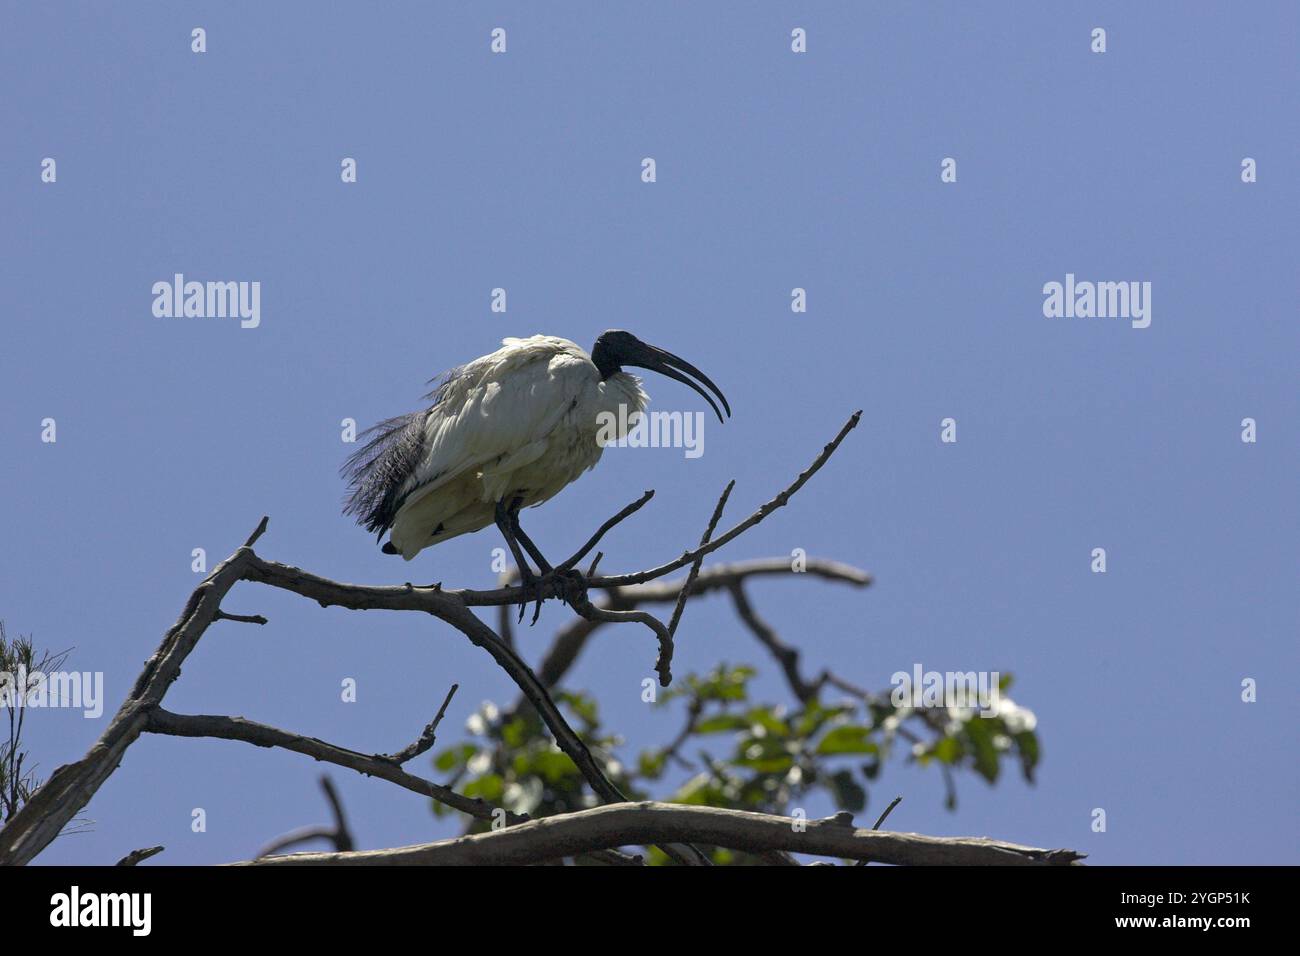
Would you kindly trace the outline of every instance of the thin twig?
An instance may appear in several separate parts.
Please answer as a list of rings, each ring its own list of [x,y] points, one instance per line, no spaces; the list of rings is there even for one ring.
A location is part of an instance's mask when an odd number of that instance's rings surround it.
[[[686,602],[690,595],[695,581],[698,577],[704,556],[700,554],[693,563],[679,594],[668,626],[669,638],[673,638],[683,613]],[[707,545],[720,519],[729,496],[735,485],[733,478],[724,489],[716,505],[710,520],[701,538],[700,546]]]
[[[328,775],[321,774],[320,784],[332,811],[335,823],[332,839],[337,850],[344,852],[355,848],[355,841],[348,823],[341,799],[332,781]]]
[[[492,821],[497,808],[483,800],[464,796],[451,789],[409,773],[394,764],[389,758],[352,751],[320,740],[240,718],[215,715],[181,715],[157,707],[150,712],[145,730],[152,733],[186,737],[207,737],[241,741],[263,747],[277,747],[355,771],[364,775],[378,777],[416,793],[421,794],[478,819]],[[528,817],[507,814],[507,822],[520,822]]]
[[[355,849],[355,841],[347,821],[341,799],[328,775],[321,775],[320,784],[330,806],[334,819],[333,827],[319,826],[303,827],[285,834],[263,847],[257,854],[259,858],[282,853],[292,847],[318,839],[328,840],[338,852],[347,852]]]
[[[575,567],[599,542],[608,531],[644,506],[655,494],[654,490],[647,490],[639,499],[626,506],[615,515],[604,522],[582,547],[556,569],[560,571],[569,570]]]
[[[644,624],[655,633],[659,643],[659,651],[655,665],[655,669],[661,686],[668,687],[672,682],[671,665],[673,654],[673,642],[667,626],[648,612],[637,610],[618,611],[602,608],[592,604],[584,595],[579,595],[571,603],[576,613],[591,621],[606,623],[618,623],[635,622]]]
[[[872,830],[879,830],[882,825],[893,810],[903,800],[901,795],[894,798],[881,814],[873,826]]]
[[[426,725],[418,739],[397,753],[388,758],[399,766],[428,751],[436,741],[436,730],[443,718],[451,700],[458,689],[459,684],[452,684],[441,706],[432,721]]]
[[[324,840],[332,842],[335,834],[334,828],[322,825],[314,825],[299,828],[288,832],[274,839],[257,851],[256,858],[260,859],[281,854],[293,847],[301,845],[316,840]]]
[[[773,498],[759,507],[754,513],[718,538],[694,551],[685,552],[677,559],[646,571],[597,578],[588,583],[592,587],[621,586],[642,583],[662,576],[689,564],[701,555],[706,555],[721,548],[747,530],[762,521],[766,516],[784,505],[824,465],[847,435],[859,422],[862,413],[860,409],[850,417],[833,440],[827,444],[809,467],[799,474],[793,482]]]
[[[886,808],[877,820],[872,829],[878,831],[885,820],[896,806],[901,802],[902,796],[897,796]],[[868,865],[871,861],[867,860],[860,860],[855,865],[860,867]]]
[[[269,524],[269,516],[263,516],[260,522],[244,543],[243,547],[251,549],[264,533],[267,529]]]
[[[261,615],[240,615],[228,613],[218,608],[213,618],[215,620],[227,620],[244,623],[260,625],[264,625],[268,623],[268,619]]]

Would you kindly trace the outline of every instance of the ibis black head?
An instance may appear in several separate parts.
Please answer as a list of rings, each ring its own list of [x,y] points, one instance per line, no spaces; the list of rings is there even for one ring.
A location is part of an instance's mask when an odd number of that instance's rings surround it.
[[[687,375],[692,376],[716,394],[728,416],[732,413],[724,395],[705,374],[683,359],[671,353],[645,343],[629,332],[622,330],[608,330],[599,336],[591,352],[591,357],[603,380],[620,371],[624,365],[652,370],[686,384],[705,398],[722,422],[724,418],[712,396],[694,380]]]

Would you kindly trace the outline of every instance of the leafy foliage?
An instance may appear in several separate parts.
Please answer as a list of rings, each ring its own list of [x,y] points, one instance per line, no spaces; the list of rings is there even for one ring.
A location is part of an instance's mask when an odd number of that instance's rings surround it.
[[[28,698],[29,688],[17,686],[21,676],[58,669],[65,663],[68,652],[55,654],[37,651],[30,636],[9,637],[0,620],[0,720],[6,721],[5,733],[0,738],[0,824],[7,822],[39,787],[40,783],[22,741],[26,710],[22,705]]]
[[[564,691],[554,695],[613,782],[633,800],[655,795],[674,802],[790,815],[816,792],[826,793],[838,809],[862,812],[888,758],[898,750],[920,765],[940,764],[947,784],[953,771],[969,769],[992,785],[998,779],[1004,758],[1013,760],[1030,783],[1040,756],[1033,713],[1014,704],[1005,694],[1011,678],[1003,676],[998,710],[990,717],[965,708],[908,708],[895,706],[887,694],[822,701],[820,695],[793,708],[751,700],[752,667],[723,665],[703,675],[690,674],[657,698],[657,707],[684,711],[681,732],[665,745],[643,751],[629,764],[617,758],[622,739],[602,726],[597,701],[585,694]],[[449,784],[517,813],[545,817],[598,804],[572,760],[557,748],[531,707],[507,714],[487,703],[467,723],[473,740],[442,750],[435,758],[436,769],[453,774]],[[718,850],[714,862],[740,862],[743,855]],[[947,806],[955,808],[955,791],[948,785]],[[452,812],[435,802],[434,811],[440,815]]]

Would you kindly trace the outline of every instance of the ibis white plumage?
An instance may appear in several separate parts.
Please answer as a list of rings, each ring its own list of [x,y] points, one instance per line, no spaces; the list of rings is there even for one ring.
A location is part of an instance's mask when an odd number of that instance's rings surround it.
[[[544,503],[598,462],[602,453],[600,424],[604,413],[623,423],[643,412],[649,400],[639,378],[622,370],[624,366],[647,368],[685,383],[706,398],[721,422],[724,413],[696,380],[714,392],[729,416],[728,400],[707,376],[678,356],[644,343],[626,331],[610,330],[599,336],[590,354],[568,339],[542,335],[505,339],[501,349],[447,372],[427,398],[433,401],[427,409],[380,422],[366,433],[367,441],[343,466],[351,489],[344,511],[380,538],[390,533],[383,550],[409,560],[425,548],[496,523],[519,560],[517,541],[524,544],[544,574],[551,569],[518,525],[518,509]],[[532,580],[530,570],[521,562],[523,580]]]

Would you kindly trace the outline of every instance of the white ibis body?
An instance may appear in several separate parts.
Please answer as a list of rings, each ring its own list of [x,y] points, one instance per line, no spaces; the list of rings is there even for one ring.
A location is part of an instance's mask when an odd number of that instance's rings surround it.
[[[599,336],[590,355],[570,340],[545,335],[505,339],[501,349],[448,372],[428,398],[434,401],[427,409],[381,422],[366,433],[369,441],[348,459],[343,470],[351,488],[345,511],[380,538],[390,533],[383,550],[410,560],[423,549],[496,522],[510,542],[511,534],[501,517],[504,512],[538,564],[545,563],[518,527],[517,510],[543,503],[596,464],[602,455],[601,426],[606,412],[621,427],[644,410],[649,400],[638,377],[623,371],[624,365],[650,369],[685,383],[704,396],[722,422],[722,411],[696,379],[715,393],[729,415],[727,400],[707,376],[679,357],[640,341],[627,331],[611,330]]]

